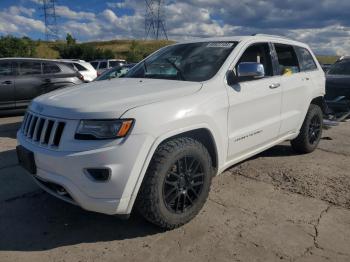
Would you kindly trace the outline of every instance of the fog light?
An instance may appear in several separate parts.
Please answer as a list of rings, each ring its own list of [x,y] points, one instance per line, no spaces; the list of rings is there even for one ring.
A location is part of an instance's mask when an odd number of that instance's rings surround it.
[[[108,168],[88,168],[84,170],[86,171],[85,174],[92,180],[98,182],[103,182],[108,181],[111,175],[111,170]]]

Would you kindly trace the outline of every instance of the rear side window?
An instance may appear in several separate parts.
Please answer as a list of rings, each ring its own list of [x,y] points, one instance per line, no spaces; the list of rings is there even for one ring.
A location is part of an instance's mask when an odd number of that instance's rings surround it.
[[[78,71],[87,71],[87,69],[83,66],[77,63],[74,63],[74,65]]]
[[[0,77],[7,76],[11,76],[13,74],[12,71],[12,65],[11,65],[12,63],[8,61],[9,62],[0,62]]]
[[[46,74],[51,74],[60,73],[61,71],[59,67],[55,64],[51,63],[43,63],[43,73]]]
[[[109,61],[109,65],[110,67],[114,67],[122,65],[123,63],[119,61]]]
[[[300,72],[300,69],[298,59],[293,46],[281,44],[274,44],[277,55],[279,65],[278,72],[279,75],[291,75]]]
[[[107,62],[100,62],[99,69],[106,69],[107,67]]]
[[[317,66],[312,56],[309,51],[305,48],[299,47],[295,47],[299,59],[300,67],[301,71],[309,71],[316,70],[317,68]]]
[[[91,64],[96,70],[98,66],[98,62],[91,62]]]
[[[41,63],[39,62],[19,62],[19,75],[40,75],[41,73]]]

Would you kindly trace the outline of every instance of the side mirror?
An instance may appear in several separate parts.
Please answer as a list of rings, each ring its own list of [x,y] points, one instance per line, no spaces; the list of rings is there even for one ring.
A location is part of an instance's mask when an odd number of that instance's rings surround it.
[[[237,72],[238,78],[249,79],[259,79],[265,77],[265,70],[263,65],[259,63],[249,62],[242,62],[244,63],[240,63],[237,68]]]

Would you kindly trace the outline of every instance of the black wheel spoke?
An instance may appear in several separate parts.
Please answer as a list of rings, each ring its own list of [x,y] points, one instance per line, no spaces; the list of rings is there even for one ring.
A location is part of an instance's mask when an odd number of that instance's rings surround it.
[[[204,181],[199,181],[194,183],[190,186],[195,187],[203,185]]]
[[[175,181],[170,181],[166,180],[165,183],[166,184],[172,187],[176,187],[175,188],[177,187],[177,182]]]
[[[167,193],[165,197],[166,199],[175,192],[177,191],[177,188],[174,188],[168,192]]]
[[[204,184],[204,179],[205,175],[202,166],[201,161],[193,156],[185,156],[181,158],[176,160],[168,172],[164,180],[163,189],[163,200],[168,210],[174,213],[184,213],[195,204],[201,194]]]
[[[309,142],[310,144],[314,144],[316,142],[320,139],[321,129],[321,120],[318,116],[314,116],[310,122],[310,124],[308,132]]]

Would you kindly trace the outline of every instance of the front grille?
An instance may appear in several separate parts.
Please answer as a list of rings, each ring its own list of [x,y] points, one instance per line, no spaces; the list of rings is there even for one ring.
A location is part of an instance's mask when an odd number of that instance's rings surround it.
[[[27,112],[23,120],[21,130],[22,134],[26,137],[26,139],[32,142],[37,143],[41,146],[53,148],[58,148],[60,143],[61,139],[66,123],[60,120],[49,118],[34,114],[30,112]]]

